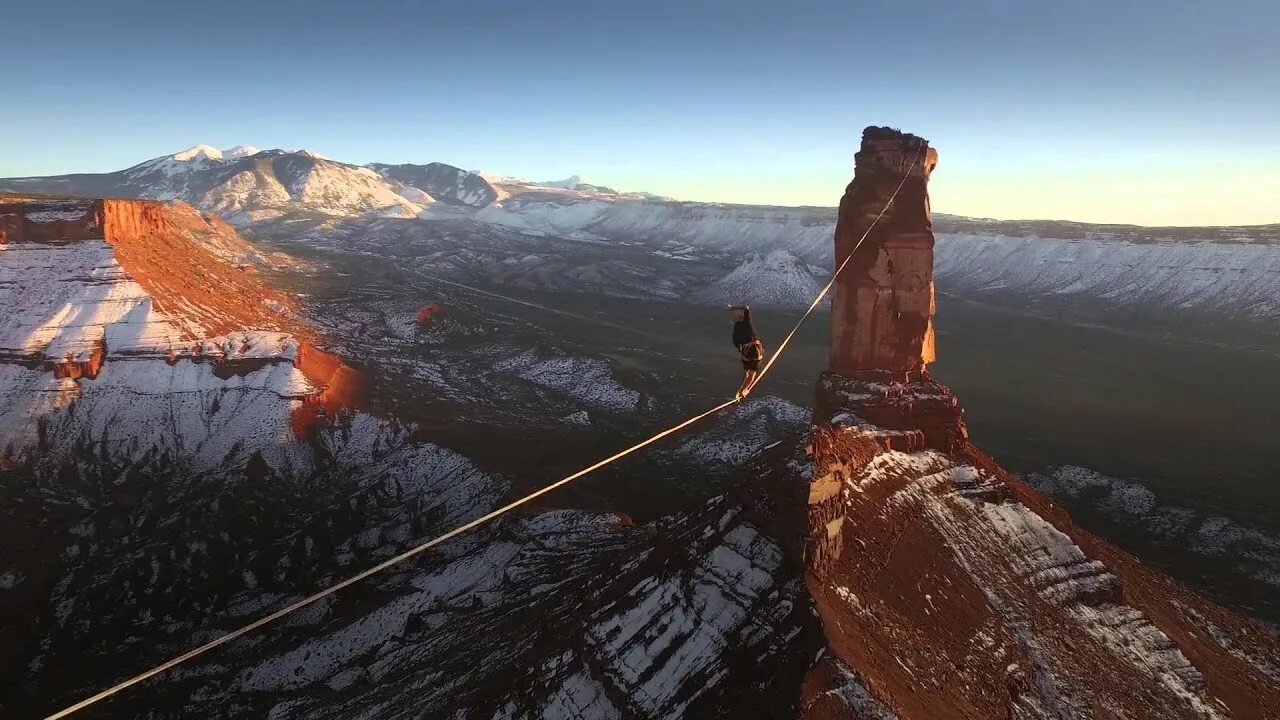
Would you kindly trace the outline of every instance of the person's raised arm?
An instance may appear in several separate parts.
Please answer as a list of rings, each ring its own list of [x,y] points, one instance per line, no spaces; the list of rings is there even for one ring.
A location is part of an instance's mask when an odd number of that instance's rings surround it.
[[[757,338],[758,336],[755,329],[749,305],[741,305],[743,312],[743,318],[753,338]]]

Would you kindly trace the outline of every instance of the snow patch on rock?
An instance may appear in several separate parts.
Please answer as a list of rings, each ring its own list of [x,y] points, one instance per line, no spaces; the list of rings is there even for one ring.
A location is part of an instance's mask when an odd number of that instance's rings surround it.
[[[695,459],[699,462],[739,468],[760,452],[765,446],[781,437],[800,432],[810,421],[812,412],[774,396],[753,397],[720,414],[712,428],[694,433],[670,451],[675,455]]]
[[[638,407],[641,394],[622,385],[615,380],[609,367],[604,361],[597,359],[558,355],[544,356],[533,350],[526,350],[501,360],[494,365],[494,370],[512,374],[535,385],[561,392],[589,406],[613,412],[632,412]]]
[[[1071,682],[1075,651],[1047,640],[1062,621],[1079,628],[1093,640],[1092,648],[1159,686],[1165,697],[1202,718],[1222,717],[1215,700],[1209,695],[1201,674],[1158,627],[1139,611],[1123,602],[1117,578],[1100,562],[1089,558],[1068,536],[1025,505],[1011,501],[990,502],[970,491],[982,472],[968,465],[958,465],[948,456],[929,451],[914,453],[888,452],[874,459],[862,476],[851,481],[852,486],[865,489],[873,482],[904,482],[892,495],[888,506],[923,513],[955,553],[957,560],[988,597],[988,601],[1035,653],[1053,697],[1041,698],[1077,712],[1092,705],[1092,690]]]
[[[1280,538],[1219,516],[1208,516],[1191,508],[1160,503],[1157,494],[1138,482],[1116,478],[1079,466],[1062,466],[1028,476],[1028,480],[1038,489],[1064,502],[1087,505],[1114,521],[1140,527],[1157,539],[1187,549],[1198,555],[1227,559],[1237,565],[1241,572],[1261,582],[1280,588]]]

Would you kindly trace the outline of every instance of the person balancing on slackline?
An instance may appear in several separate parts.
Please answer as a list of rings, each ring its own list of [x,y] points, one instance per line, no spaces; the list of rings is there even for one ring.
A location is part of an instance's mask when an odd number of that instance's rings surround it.
[[[760,365],[764,357],[764,347],[753,325],[750,307],[744,304],[727,306],[733,315],[732,340],[740,355],[744,372],[743,381],[735,396],[735,400],[740,401],[748,395],[759,376]]]

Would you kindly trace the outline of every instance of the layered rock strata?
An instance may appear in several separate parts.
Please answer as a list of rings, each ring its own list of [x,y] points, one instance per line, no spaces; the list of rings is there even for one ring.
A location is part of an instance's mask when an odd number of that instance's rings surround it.
[[[835,262],[853,256],[834,288],[830,370],[855,379],[868,372],[905,381],[917,378],[934,359],[933,313],[934,309],[933,256],[934,239],[927,193],[928,177],[937,163],[937,154],[924,139],[886,128],[870,127],[864,133],[860,150],[855,154],[855,175],[840,203],[835,233]]]
[[[225,225],[177,203],[132,200],[28,198],[8,195],[0,203],[0,302],[7,310],[0,319],[0,366],[0,397],[9,398],[0,414],[0,454],[19,456],[37,440],[35,418],[82,395],[85,380],[97,380],[109,363],[129,363],[93,388],[97,391],[124,384],[138,392],[159,383],[173,391],[209,391],[225,385],[262,387],[294,404],[292,427],[300,433],[357,400],[361,379],[336,357],[316,347],[318,337],[303,320],[292,296],[266,288],[254,274],[239,270],[259,254]],[[211,364],[212,374],[186,369]]]
[[[1272,633],[1213,604],[1079,528],[1055,505],[970,444],[960,403],[925,368],[933,356],[932,244],[926,182],[937,155],[916,136],[868,127],[836,232],[837,258],[849,252],[904,176],[902,189],[838,283],[830,368],[817,384],[814,427],[808,443],[773,473],[771,487],[794,509],[780,534],[783,546],[805,577],[826,635],[826,648],[802,687],[800,717],[1261,718],[1280,715],[1280,644]]]

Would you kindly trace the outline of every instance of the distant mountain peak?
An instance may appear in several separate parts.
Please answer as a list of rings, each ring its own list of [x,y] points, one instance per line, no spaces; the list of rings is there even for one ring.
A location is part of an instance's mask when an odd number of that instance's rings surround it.
[[[220,160],[223,159],[223,153],[214,147],[207,145],[199,144],[186,149],[172,155],[172,159],[185,162],[200,159]]]
[[[584,185],[595,187],[580,175],[574,174],[562,180],[557,180],[540,182],[536,184],[548,187],[562,188],[569,190],[575,190]]]
[[[470,174],[477,176],[486,181],[492,184],[532,184],[530,181],[524,178],[494,172],[482,169],[470,170]]]
[[[199,144],[168,156],[168,158],[176,161],[185,162],[202,159],[220,161],[229,161],[253,156],[263,152],[260,148],[250,145],[238,145],[222,150],[206,144]],[[271,154],[291,154],[317,159],[330,160],[326,155],[304,148],[296,150],[290,150],[274,149],[265,151]]]
[[[220,150],[207,144],[199,144],[168,156],[173,160],[181,162],[187,162],[201,159],[223,161],[253,156],[262,151],[258,148],[250,145],[238,145],[224,150]]]
[[[432,198],[446,204],[481,208],[497,200],[501,195],[482,174],[465,170],[445,163],[434,162],[425,165],[407,164],[390,165],[381,163],[371,163],[365,168],[393,182],[398,188],[396,192],[407,197],[418,197],[412,190],[405,195],[405,187],[427,194]]]
[[[257,154],[262,151],[256,147],[248,145],[238,145],[222,151],[221,156],[225,159],[232,159],[244,157],[249,157]]]

